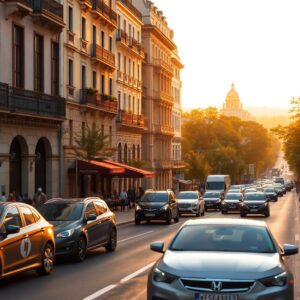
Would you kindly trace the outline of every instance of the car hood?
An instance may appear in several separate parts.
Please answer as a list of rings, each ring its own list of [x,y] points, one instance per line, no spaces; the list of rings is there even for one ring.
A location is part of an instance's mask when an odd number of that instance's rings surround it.
[[[238,203],[241,201],[234,199],[224,199],[224,202],[227,203]]]
[[[181,203],[191,203],[198,202],[198,199],[178,199],[178,202]]]
[[[168,203],[166,202],[139,202],[138,205],[144,209],[158,209],[162,207]]]
[[[49,221],[50,223],[54,225],[54,229],[55,233],[58,233],[63,231],[66,230],[73,228],[78,225],[78,221]]]
[[[180,277],[191,277],[214,278],[247,279],[256,279],[275,275],[281,273],[283,269],[278,253],[264,254],[259,253],[215,252],[197,252],[191,251],[177,252],[168,250],[158,264],[158,268],[164,271]]]

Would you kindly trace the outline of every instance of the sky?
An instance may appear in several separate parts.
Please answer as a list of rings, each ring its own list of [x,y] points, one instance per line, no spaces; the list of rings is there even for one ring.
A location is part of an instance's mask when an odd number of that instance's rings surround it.
[[[164,12],[170,28],[174,30],[174,40],[177,45],[179,54],[185,67],[181,74],[183,83],[182,96],[182,107],[187,108],[192,108],[214,106],[221,108],[233,81],[244,107],[282,107],[289,108],[291,96],[300,96],[300,0],[294,0],[156,0],[152,0],[157,7]]]

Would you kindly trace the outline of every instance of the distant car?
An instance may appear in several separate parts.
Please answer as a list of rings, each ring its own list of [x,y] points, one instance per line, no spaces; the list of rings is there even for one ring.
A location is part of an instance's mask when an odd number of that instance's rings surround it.
[[[278,197],[276,192],[274,188],[264,188],[263,192],[265,193],[267,199],[269,199],[271,201],[276,201],[274,202],[278,201]]]
[[[117,244],[117,233],[115,215],[108,207],[104,201],[96,197],[90,197],[82,199],[64,199],[58,198],[49,200],[41,207],[40,212],[48,221],[54,225],[56,245],[57,249],[56,254],[58,256],[67,256],[72,258],[76,261],[80,262],[85,259],[87,251],[99,247],[105,247],[108,252],[115,251]]]
[[[262,192],[251,192],[244,194],[244,198],[242,202],[240,202],[240,213],[241,217],[245,217],[246,215],[253,214],[262,214],[269,218],[270,214],[270,206],[265,194]]]
[[[208,209],[220,209],[221,205],[221,198],[223,197],[223,193],[221,192],[217,192],[209,191],[208,193],[208,191],[204,193],[203,198],[203,199],[205,203],[205,208],[206,212]]]
[[[241,193],[234,193],[228,192],[225,196],[225,197],[221,202],[221,210],[222,214],[229,213],[227,212],[234,211],[240,211],[240,201],[244,200],[243,199],[243,194]]]
[[[252,187],[250,188],[246,188],[244,191],[244,193],[250,193],[255,192],[258,190],[256,188]]]
[[[55,248],[55,244],[53,226],[46,221],[35,208],[23,203],[5,202],[0,202],[0,278],[12,275],[19,272],[31,269],[35,269],[39,275],[47,275],[51,273],[54,264]]]
[[[298,246],[286,244],[282,246],[277,243],[270,232],[265,222],[250,220],[215,218],[189,220],[180,228],[166,250],[164,243],[160,241],[151,243],[150,249],[163,254],[153,266],[148,275],[147,300],[162,299],[182,300],[180,299],[201,300],[246,300],[259,299],[294,300],[294,276],[288,266],[288,256],[298,253]]]
[[[281,197],[284,195],[284,190],[281,184],[274,184],[274,188],[278,196]]]
[[[182,214],[194,214],[197,216],[204,215],[205,213],[205,204],[203,199],[198,191],[181,191],[177,196],[177,198],[180,216]]]
[[[141,198],[136,204],[135,209],[135,224],[138,225],[143,221],[160,220],[164,220],[169,226],[174,218],[175,223],[179,221],[179,211],[178,202],[172,190],[159,191],[151,190],[147,190]]]

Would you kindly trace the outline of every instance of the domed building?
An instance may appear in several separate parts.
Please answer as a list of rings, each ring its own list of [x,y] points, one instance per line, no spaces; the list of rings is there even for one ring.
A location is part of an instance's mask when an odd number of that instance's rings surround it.
[[[240,99],[238,92],[235,90],[234,83],[232,83],[230,91],[227,94],[225,102],[223,105],[223,109],[221,109],[220,113],[226,116],[234,116],[247,121],[254,120],[254,119],[248,111],[244,110],[241,102]]]

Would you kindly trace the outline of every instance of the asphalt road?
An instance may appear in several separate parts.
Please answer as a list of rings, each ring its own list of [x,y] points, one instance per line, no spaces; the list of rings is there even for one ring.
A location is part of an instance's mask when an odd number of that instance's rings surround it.
[[[57,262],[53,273],[46,277],[38,277],[33,270],[4,280],[0,281],[0,299],[11,300],[70,300],[119,299],[142,300],[146,299],[146,289],[147,273],[151,265],[159,258],[161,254],[150,251],[149,244],[153,241],[162,240],[168,243],[176,231],[187,218],[182,217],[179,223],[168,226],[162,223],[150,224],[143,224],[137,227],[133,224],[123,225],[118,228],[118,247],[115,253],[106,253],[104,249],[95,250],[89,254],[83,263],[76,263],[61,261]],[[294,191],[279,199],[278,203],[271,203],[271,214],[270,218],[260,217],[254,218],[266,221],[269,225],[274,235],[280,243],[286,243],[299,244],[299,204],[296,199]],[[296,295],[300,297],[300,274],[295,273],[300,269],[300,254],[290,258],[290,264],[296,277]],[[204,218],[240,218],[238,214],[223,215],[215,211],[207,212]]]

